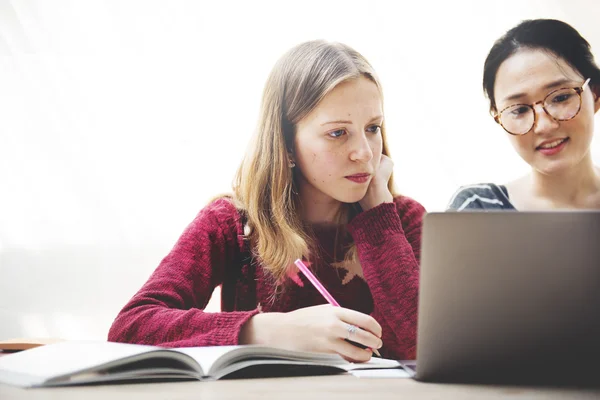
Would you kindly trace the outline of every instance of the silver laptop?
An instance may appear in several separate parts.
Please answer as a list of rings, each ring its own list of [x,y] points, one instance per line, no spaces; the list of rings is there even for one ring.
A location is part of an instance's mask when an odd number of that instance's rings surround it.
[[[418,324],[416,379],[441,382],[538,383],[562,384],[586,382],[600,383],[600,212],[463,212],[431,213],[425,216],[422,246]]]

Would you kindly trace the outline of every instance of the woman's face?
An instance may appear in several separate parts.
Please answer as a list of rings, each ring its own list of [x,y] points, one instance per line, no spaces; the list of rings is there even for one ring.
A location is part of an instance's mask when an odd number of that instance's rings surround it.
[[[382,143],[381,126],[383,119],[382,96],[376,84],[364,77],[342,82],[323,98],[314,110],[297,123],[292,157],[296,162],[298,185],[300,196],[313,202],[324,203],[335,201],[346,203],[356,203],[364,197],[370,182],[379,166],[382,152]]]
[[[600,103],[588,85],[581,95],[582,100],[580,112],[573,118],[567,121],[557,121],[545,112],[541,103],[534,106],[536,117],[536,121],[531,130],[523,135],[508,135],[511,143],[521,157],[535,170],[544,174],[553,174],[560,173],[578,164],[589,155],[594,128],[594,114],[600,107]],[[586,79],[562,59],[542,50],[534,49],[522,49],[500,64],[497,74],[494,88],[496,105],[499,112],[506,108],[515,104],[530,104],[543,101],[549,93],[557,89],[581,87]]]

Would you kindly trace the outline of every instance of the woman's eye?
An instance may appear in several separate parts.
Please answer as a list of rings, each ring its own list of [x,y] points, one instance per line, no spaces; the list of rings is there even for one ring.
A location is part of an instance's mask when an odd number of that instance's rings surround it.
[[[373,133],[379,133],[381,129],[381,126],[379,125],[372,125],[367,128],[367,130],[368,132]]]
[[[339,129],[339,130],[328,132],[328,135],[335,138],[340,137],[346,133],[347,132],[343,129]]]
[[[563,93],[563,94],[556,95],[552,100],[553,103],[561,103],[566,101],[569,100],[572,95],[567,93]]]
[[[509,111],[512,116],[519,116],[528,112],[529,111],[529,107],[525,106],[519,106]]]

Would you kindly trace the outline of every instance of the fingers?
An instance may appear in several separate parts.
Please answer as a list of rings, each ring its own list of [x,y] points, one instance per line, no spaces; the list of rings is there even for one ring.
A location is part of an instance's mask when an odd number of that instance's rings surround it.
[[[374,335],[370,332],[362,329],[354,325],[339,321],[340,323],[337,330],[337,334],[339,338],[349,341],[354,342],[367,348],[373,349],[377,349],[381,347],[382,343],[381,339]]]
[[[352,344],[344,340],[338,339],[332,339],[330,343],[330,348],[335,352],[340,355],[345,359],[352,362],[365,362],[370,360],[372,356],[372,351],[369,349],[363,349]]]
[[[383,154],[382,155],[380,163],[380,169],[382,169],[387,174],[391,175],[393,168],[394,164],[391,158]]]
[[[337,315],[340,320],[348,324],[354,325],[364,330],[369,332],[378,338],[380,338],[382,334],[382,329],[379,323],[369,315],[353,310],[340,307],[335,309]]]
[[[370,360],[373,349],[379,349],[382,345],[381,337],[382,329],[378,322],[369,315],[352,310],[328,305],[320,305],[297,310],[287,313],[285,318],[278,319],[281,324],[293,328],[287,330],[287,334],[277,336],[286,339],[281,346],[304,350],[330,353],[331,352],[337,353],[347,360],[355,362],[364,362]]]
[[[388,156],[384,154],[382,154],[380,163],[385,163],[385,165],[389,165],[393,167],[393,160]]]

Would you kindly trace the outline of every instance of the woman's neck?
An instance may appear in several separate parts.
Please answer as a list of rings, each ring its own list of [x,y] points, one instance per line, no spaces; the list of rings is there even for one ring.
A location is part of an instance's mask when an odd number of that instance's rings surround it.
[[[334,199],[322,193],[315,193],[312,191],[301,191],[299,195],[300,197],[300,210],[301,219],[307,223],[312,224],[337,224],[341,223],[340,218],[344,209],[344,203]]]
[[[306,201],[302,200],[301,211],[301,217],[304,222],[311,224],[337,224],[341,223],[340,218],[343,207],[343,203],[339,202],[334,203],[326,202],[319,202],[314,199],[310,199]]]
[[[600,171],[594,166],[589,153],[579,164],[562,173],[549,175],[540,173],[534,170],[531,176],[531,188],[533,197],[540,200],[551,208],[598,208],[600,197]]]

